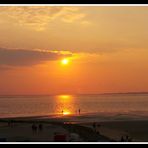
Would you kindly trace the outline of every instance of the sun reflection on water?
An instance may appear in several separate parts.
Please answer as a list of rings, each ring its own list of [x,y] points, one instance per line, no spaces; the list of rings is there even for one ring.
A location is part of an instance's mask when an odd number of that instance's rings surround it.
[[[74,101],[73,96],[69,95],[58,95],[56,98],[57,103],[56,112],[61,115],[66,116],[74,114],[73,110],[74,106]]]
[[[70,95],[60,95],[57,97],[61,100],[66,100],[70,101],[72,98],[72,96]]]
[[[64,116],[71,115],[71,112],[67,111],[63,111],[63,114]]]

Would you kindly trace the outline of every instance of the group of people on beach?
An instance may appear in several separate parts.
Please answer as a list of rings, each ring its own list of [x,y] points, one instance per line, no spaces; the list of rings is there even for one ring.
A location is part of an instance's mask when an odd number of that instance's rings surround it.
[[[36,125],[35,122],[32,126],[32,129],[33,133],[37,133],[37,131],[42,131],[43,129],[43,125],[42,124]]]

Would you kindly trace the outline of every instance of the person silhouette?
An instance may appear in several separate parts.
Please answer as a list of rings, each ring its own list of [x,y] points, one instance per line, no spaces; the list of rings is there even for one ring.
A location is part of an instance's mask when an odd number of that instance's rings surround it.
[[[81,109],[78,110],[80,116],[81,113]]]
[[[97,130],[97,126],[95,122],[93,124],[93,128],[96,133]]]
[[[129,136],[127,134],[126,138],[126,142],[129,142]]]
[[[33,123],[32,128],[33,133],[37,133],[37,127],[35,123],[34,125]]]
[[[39,124],[39,130],[42,131],[43,129],[43,125],[41,124]]]
[[[125,142],[125,140],[123,136],[121,138],[121,142]]]

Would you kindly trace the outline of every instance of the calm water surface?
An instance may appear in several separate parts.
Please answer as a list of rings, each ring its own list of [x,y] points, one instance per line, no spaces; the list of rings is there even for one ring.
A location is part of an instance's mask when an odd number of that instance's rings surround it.
[[[148,95],[129,95],[125,94],[127,95],[70,95],[48,96],[0,96],[0,116],[1,118],[6,117],[10,117],[31,116],[36,116],[53,115],[62,114],[62,110],[63,111],[65,115],[74,114],[78,114],[78,110],[81,109],[81,113],[83,114],[94,113],[110,114],[114,113],[121,114],[131,114],[148,115]]]

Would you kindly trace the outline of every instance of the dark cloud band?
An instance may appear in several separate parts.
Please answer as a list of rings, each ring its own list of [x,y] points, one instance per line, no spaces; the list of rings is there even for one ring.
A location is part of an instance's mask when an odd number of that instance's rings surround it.
[[[60,59],[66,57],[72,56],[72,54],[65,54],[58,52],[47,51],[37,50],[32,50],[16,49],[4,49],[0,48],[0,65],[17,66],[27,66],[36,65],[47,61],[51,61]]]

